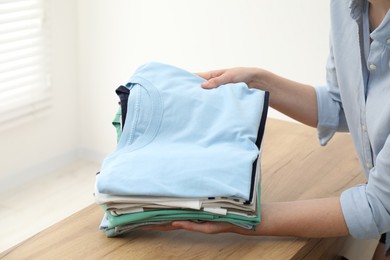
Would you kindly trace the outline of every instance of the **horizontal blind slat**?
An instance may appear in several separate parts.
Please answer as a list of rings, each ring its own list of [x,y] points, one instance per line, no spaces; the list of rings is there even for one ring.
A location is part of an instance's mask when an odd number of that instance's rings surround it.
[[[37,87],[35,88],[44,88],[49,87],[49,84],[47,84],[47,78],[45,78],[40,75],[28,75],[28,76],[8,82],[5,83],[7,83],[4,88],[3,87],[1,91],[2,95],[0,95],[0,100],[4,99],[5,97],[14,96],[13,92],[15,93],[19,93],[20,89],[23,89],[27,87],[25,86],[33,85]],[[38,86],[35,85],[40,85]]]
[[[20,43],[16,45],[14,44],[7,46],[0,46],[0,54],[6,53],[10,53],[22,50],[29,48],[34,47],[37,45],[37,40],[39,40],[39,38],[35,39],[31,39],[31,37],[28,41],[20,42]]]
[[[3,14],[11,15],[15,13],[26,11],[29,11],[40,12],[39,6],[35,3],[31,2],[27,2],[24,4],[20,4],[20,2],[14,2],[11,4],[5,5],[0,3],[0,15]]]
[[[46,100],[41,100],[33,107],[34,108],[30,107],[35,105],[26,105],[7,112],[6,114],[0,113],[0,129],[7,125],[8,124],[17,124],[19,120],[20,121],[30,120],[34,118],[39,116],[44,113],[49,112],[49,110],[52,106],[51,99],[49,96]],[[30,117],[31,118],[26,118],[26,117]]]
[[[0,118],[3,117],[12,111],[14,111],[24,107],[33,108],[35,107],[33,106],[40,107],[39,103],[50,99],[50,93],[41,93],[40,95],[35,97],[33,96],[21,96],[17,99],[12,100],[12,102],[8,102],[8,104],[0,104],[0,112]],[[3,109],[6,105],[7,109]]]
[[[0,0],[0,5],[3,4],[7,4],[11,3],[11,4],[23,2],[23,3],[30,2],[35,2],[37,1],[27,0]]]
[[[33,89],[37,94],[37,92],[48,91],[49,87],[44,85],[44,79],[38,78],[34,78],[24,82],[23,82],[17,85],[13,85],[16,86],[8,91],[3,91],[1,96],[0,97],[0,106],[6,106],[7,103],[12,102],[12,100],[16,100],[21,97],[23,97],[29,94]]]
[[[38,21],[20,21],[16,23],[11,24],[13,25],[4,26],[0,26],[0,35],[1,33],[4,37],[7,34],[20,34],[27,31],[32,30],[34,30],[40,26],[41,26],[40,22]]]
[[[51,96],[50,89],[41,89],[39,92],[34,95],[32,93],[28,94],[19,95],[15,98],[11,100],[8,100],[8,102],[0,104],[0,117],[5,114],[6,114],[10,111],[20,109],[18,108],[24,107],[39,106],[39,102],[42,101],[46,101],[44,100],[50,99]]]
[[[0,73],[0,92],[5,91],[16,83],[32,77],[34,76],[37,77],[43,77],[45,72],[41,65],[39,64],[34,65],[36,66],[31,66],[23,67],[18,70],[11,71],[13,72],[11,73]]]
[[[34,58],[34,57],[39,59],[42,55],[42,50],[38,49],[40,47],[33,46],[33,48],[28,49],[26,48],[18,53],[14,53],[13,55],[3,55],[3,58],[0,58],[0,67],[13,62],[18,61],[29,58]]]
[[[28,20],[32,20],[41,19],[41,14],[37,13],[29,13],[25,14],[21,14],[17,16],[12,16],[0,18],[0,25],[5,24],[7,24],[20,21],[23,20],[27,21]]]

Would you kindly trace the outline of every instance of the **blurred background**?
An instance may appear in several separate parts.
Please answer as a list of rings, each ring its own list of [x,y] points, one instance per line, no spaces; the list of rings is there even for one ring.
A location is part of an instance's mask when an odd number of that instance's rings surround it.
[[[272,1],[258,0],[167,0],[163,1],[155,0],[0,0],[0,188],[2,217],[8,212],[11,219],[20,213],[30,220],[29,228],[40,219],[59,212],[54,206],[63,208],[64,204],[59,200],[66,198],[68,207],[77,203],[78,197],[70,200],[69,194],[83,194],[88,197],[85,203],[92,203],[93,181],[102,159],[115,148],[116,134],[111,122],[118,107],[115,89],[126,81],[137,67],[149,61],[163,62],[195,72],[238,66],[251,66],[262,67],[287,78],[314,85],[323,84],[325,79],[325,65],[328,52],[329,1],[297,0],[293,1],[283,0]],[[27,197],[35,196],[25,187],[36,187],[35,192],[44,196],[28,201]],[[71,172],[79,177],[70,177],[71,185],[55,188],[59,181],[63,186]],[[287,119],[271,109],[269,116],[278,118]],[[20,205],[23,210],[11,208],[23,200],[30,205]],[[51,198],[55,201],[42,209],[38,207]],[[44,224],[29,232],[30,235],[44,226]],[[52,193],[44,193],[52,187]],[[24,223],[29,220],[18,220]],[[47,207],[51,208],[49,215]]]
[[[49,87],[44,90],[49,106],[45,106],[43,115],[32,110],[29,114],[9,118],[0,125],[0,190],[30,179],[34,174],[59,167],[80,158],[101,162],[102,158],[115,148],[115,132],[110,123],[117,108],[116,87],[125,82],[137,67],[148,61],[158,61],[168,63],[194,72],[238,66],[253,66],[262,67],[291,79],[315,85],[324,83],[326,57],[328,50],[329,2],[304,0],[289,1],[241,0],[199,0],[195,1],[169,0],[114,0],[1,0],[1,4],[6,6],[7,2],[16,2],[41,8],[44,51]],[[30,95],[26,89],[19,96]],[[5,82],[0,82],[0,89],[5,87]],[[280,116],[271,110],[270,116]],[[22,8],[21,13],[28,11]]]

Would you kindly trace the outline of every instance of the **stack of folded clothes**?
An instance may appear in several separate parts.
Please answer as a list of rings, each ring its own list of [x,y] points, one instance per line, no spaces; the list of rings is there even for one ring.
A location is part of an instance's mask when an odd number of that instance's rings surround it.
[[[95,193],[96,203],[101,205],[105,212],[100,228],[110,237],[119,235],[146,226],[167,224],[175,220],[187,220],[199,222],[208,221],[228,222],[249,229],[254,229],[260,221],[260,166],[261,144],[266,120],[268,105],[268,92],[248,88],[245,83],[226,84],[214,89],[205,90],[199,86],[205,80],[194,74],[173,66],[152,62],[138,68],[125,86],[121,86],[116,91],[120,99],[120,109],[114,121],[118,135],[117,149],[106,157],[96,178]]]

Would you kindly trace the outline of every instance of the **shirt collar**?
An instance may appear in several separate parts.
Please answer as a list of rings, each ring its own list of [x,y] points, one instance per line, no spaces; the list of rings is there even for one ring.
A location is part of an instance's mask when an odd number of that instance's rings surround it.
[[[383,20],[380,24],[370,35],[372,39],[380,42],[388,46],[390,46],[390,11],[388,11]]]
[[[355,20],[357,20],[362,14],[364,12],[367,5],[367,0],[350,0],[350,2],[349,6],[351,10],[351,17]]]

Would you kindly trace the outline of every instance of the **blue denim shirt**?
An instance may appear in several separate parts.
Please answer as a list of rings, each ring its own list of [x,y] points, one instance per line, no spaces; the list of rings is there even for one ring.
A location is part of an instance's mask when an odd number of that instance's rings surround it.
[[[327,65],[327,86],[317,86],[316,90],[318,102],[318,130],[320,143],[324,145],[328,142],[336,131],[350,131],[361,165],[368,180],[368,184],[363,184],[344,191],[341,196],[342,209],[350,234],[354,237],[364,239],[378,238],[382,233],[390,232],[390,69],[390,11],[380,25],[374,31],[370,32],[367,0],[331,0],[331,20],[330,53]],[[389,248],[390,233],[385,247]]]

